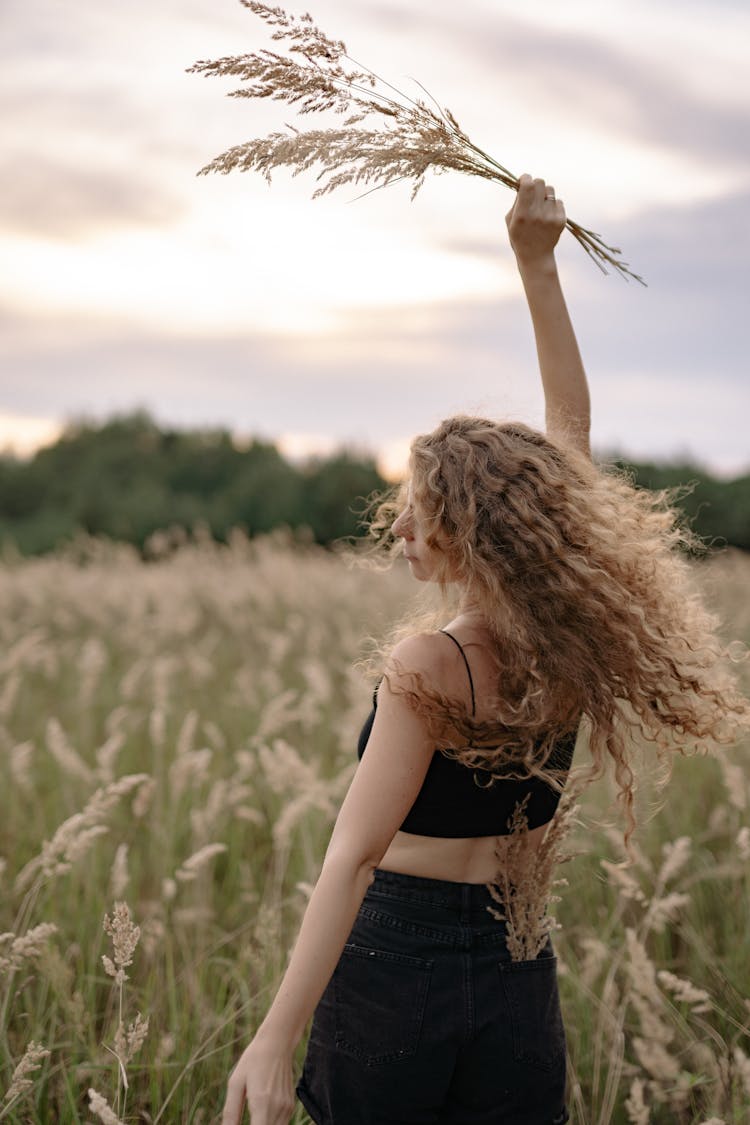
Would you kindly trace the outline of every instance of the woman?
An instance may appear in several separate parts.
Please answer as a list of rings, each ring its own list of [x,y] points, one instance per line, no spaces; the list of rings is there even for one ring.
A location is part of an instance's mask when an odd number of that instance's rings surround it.
[[[253,1125],[287,1125],[294,1105],[292,1055],[315,1012],[299,1095],[317,1125],[546,1125],[565,1122],[565,1048],[551,945],[529,959],[512,958],[504,924],[487,911],[514,813],[526,817],[528,847],[536,848],[555,809],[570,763],[578,721],[585,714],[594,774],[611,756],[630,827],[633,783],[625,736],[635,727],[664,752],[687,738],[728,737],[722,725],[748,716],[731,683],[722,683],[712,621],[689,589],[687,567],[672,548],[685,538],[659,500],[595,469],[589,458],[589,392],[557,274],[553,251],[566,222],[563,204],[545,182],[525,175],[506,221],[531,313],[546,403],[546,436],[522,426],[455,417],[413,443],[408,494],[394,523],[386,504],[375,519],[376,530],[389,523],[416,579],[458,592],[457,613],[444,629],[404,637],[389,652],[374,711],[360,739],[361,762],[345,798],[284,979],[270,1010],[230,1077],[222,1121],[238,1125],[247,1100]]]

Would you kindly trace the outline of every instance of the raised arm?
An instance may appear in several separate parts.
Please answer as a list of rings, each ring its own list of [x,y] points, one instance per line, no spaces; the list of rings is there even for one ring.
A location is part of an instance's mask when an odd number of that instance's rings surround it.
[[[554,190],[542,180],[522,175],[515,203],[506,217],[510,241],[516,257],[532,320],[545,399],[546,429],[551,437],[559,436],[590,456],[590,401],[586,375],[558,276],[554,250],[565,225],[565,213],[562,201],[554,199]]]

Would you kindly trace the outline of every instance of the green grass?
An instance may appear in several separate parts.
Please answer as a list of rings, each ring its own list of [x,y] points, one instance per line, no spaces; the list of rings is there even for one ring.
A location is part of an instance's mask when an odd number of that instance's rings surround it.
[[[204,543],[147,565],[127,549],[92,543],[83,552],[5,565],[0,592],[0,935],[52,922],[58,931],[14,971],[0,971],[0,1093],[31,1039],[49,1049],[28,1093],[11,1105],[0,1100],[0,1122],[90,1122],[86,1090],[93,1085],[130,1121],[205,1123],[217,1120],[227,1075],[273,996],[354,764],[357,731],[369,707],[369,687],[352,669],[366,635],[383,633],[414,593],[407,574],[348,570],[336,556],[319,551],[293,552],[279,537],[248,543],[238,537],[228,549]],[[618,892],[600,861],[621,859],[610,784],[600,781],[587,792],[557,915],[563,927],[556,937],[570,1056],[573,1120],[586,1125],[628,1122],[625,1102],[633,1079],[642,1078],[652,1122],[746,1121],[750,1115],[750,1080],[740,1072],[747,1054],[750,989],[748,867],[737,850],[738,832],[750,822],[747,770],[750,748],[745,744],[718,758],[680,759],[656,813],[647,757],[641,767],[642,825],[637,839],[644,858],[628,872],[640,888],[641,901]],[[116,991],[100,960],[113,951],[101,923],[118,890],[143,932],[123,991],[126,1024],[140,1011],[151,1022],[145,1043],[128,1067],[129,1087],[125,1108],[112,1049],[118,1021]],[[32,863],[63,822],[81,811],[96,789],[132,773],[149,775],[99,820],[103,831],[63,870],[44,876]],[[729,555],[701,567],[701,574],[734,635],[750,641],[750,559]],[[626,930],[638,932],[651,965],[674,973],[711,994],[707,1011],[673,1001],[662,983],[639,985]],[[690,856],[664,888],[657,884],[665,843],[690,838]],[[227,846],[186,881],[176,875],[188,857],[211,842]],[[112,864],[119,845],[127,845],[127,884],[112,888]],[[651,915],[668,893],[683,895],[661,926]],[[672,1062],[661,1077],[652,1059],[659,1042]],[[294,1125],[308,1120],[299,1108]]]

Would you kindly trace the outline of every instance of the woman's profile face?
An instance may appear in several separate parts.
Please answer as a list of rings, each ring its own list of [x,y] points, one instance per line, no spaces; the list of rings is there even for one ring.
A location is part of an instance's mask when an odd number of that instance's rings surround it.
[[[393,523],[392,531],[395,536],[403,540],[404,556],[409,563],[412,575],[419,581],[429,581],[433,579],[439,554],[439,548],[427,544],[425,536],[425,527],[424,522],[414,504],[411,483],[408,490],[406,506]]]

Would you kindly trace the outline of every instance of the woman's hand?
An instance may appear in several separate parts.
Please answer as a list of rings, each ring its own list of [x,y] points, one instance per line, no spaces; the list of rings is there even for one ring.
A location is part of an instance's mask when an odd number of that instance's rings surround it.
[[[533,179],[527,173],[520,177],[516,199],[506,217],[510,241],[520,268],[552,261],[555,247],[565,226],[566,218],[562,201],[555,198],[554,189],[541,179]]]
[[[288,1125],[294,1108],[295,1100],[292,1059],[291,1054],[276,1046],[262,1042],[256,1037],[245,1050],[229,1078],[227,1093],[221,1119],[222,1125],[240,1125],[243,1115],[243,1108],[246,1102],[250,1113],[251,1125]]]

